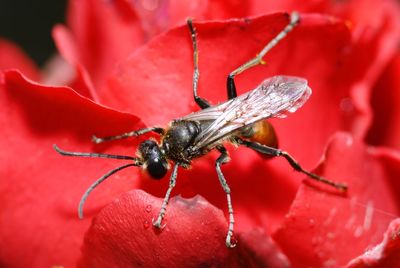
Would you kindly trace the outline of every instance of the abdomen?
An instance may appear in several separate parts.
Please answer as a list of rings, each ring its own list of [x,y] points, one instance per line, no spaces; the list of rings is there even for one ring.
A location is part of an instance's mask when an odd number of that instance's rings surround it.
[[[271,147],[278,148],[278,142],[277,137],[275,131],[273,127],[268,121],[264,120],[257,122],[247,127],[242,131],[241,132],[241,137],[242,137],[248,140],[252,141]]]

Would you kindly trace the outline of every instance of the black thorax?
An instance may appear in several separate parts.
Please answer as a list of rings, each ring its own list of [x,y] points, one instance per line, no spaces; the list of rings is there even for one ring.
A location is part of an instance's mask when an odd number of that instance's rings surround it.
[[[193,143],[200,131],[200,127],[198,123],[191,121],[178,120],[172,122],[170,127],[165,134],[162,139],[162,150],[164,150],[166,157],[174,161],[189,165],[191,160],[195,156],[190,153],[190,150],[188,150]]]

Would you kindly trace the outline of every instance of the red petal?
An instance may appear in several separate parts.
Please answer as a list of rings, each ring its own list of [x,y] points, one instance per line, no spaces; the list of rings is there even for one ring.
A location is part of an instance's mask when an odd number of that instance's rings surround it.
[[[361,142],[354,140],[348,134],[339,134],[331,142],[326,153],[326,159],[320,168],[321,174],[327,178],[337,181],[343,181],[348,184],[349,190],[347,197],[330,191],[325,187],[313,183],[305,185],[300,189],[282,227],[275,233],[274,238],[292,262],[293,267],[305,267],[309,266],[320,267],[340,267],[355,257],[363,253],[365,249],[376,245],[380,240],[390,221],[398,212],[398,201],[391,181],[399,177],[400,173],[399,165],[400,157],[392,153],[383,157],[379,151],[375,152],[364,146]],[[389,165],[394,162],[397,165]]]
[[[386,69],[384,73],[380,78],[374,88],[371,100],[374,113],[374,119],[373,124],[368,135],[368,140],[371,144],[378,145],[388,146],[400,149],[400,142],[398,137],[400,136],[400,90],[399,92],[400,84],[400,79],[399,75],[400,71],[400,51]]]
[[[400,267],[400,261],[399,257],[400,251],[400,219],[395,219],[397,220],[392,221],[388,229],[385,234],[382,242],[374,247],[375,248],[370,249],[360,256],[351,261],[346,267],[351,268],[357,268],[368,267],[372,268],[385,267]]]
[[[122,12],[130,11],[126,16],[131,16],[136,13],[140,18],[143,29],[146,33],[147,40],[148,40],[160,33],[177,26],[177,25],[184,24],[189,17],[198,20],[204,20],[227,19],[241,17],[248,15],[249,6],[247,2],[235,0],[219,0],[207,1],[199,0],[183,1],[179,0],[161,1],[141,1],[119,0],[114,1],[121,11]]]
[[[165,220],[166,225],[161,232],[152,227],[152,220],[157,217],[162,200],[151,196],[141,191],[132,191],[120,197],[120,198],[105,208],[94,218],[93,223],[85,237],[85,243],[83,249],[83,258],[80,263],[80,267],[117,267],[140,266],[155,267],[161,264],[171,267],[196,267],[202,264],[208,266],[216,263],[225,264],[229,263],[229,249],[226,248],[224,235],[227,225],[224,217],[220,210],[211,206],[201,197],[187,200],[177,197],[170,200]]]
[[[178,24],[184,23],[188,16],[201,19],[227,18],[245,16],[247,10],[241,2],[236,0],[224,1],[177,1],[163,2],[134,2],[123,0],[119,0],[106,2],[73,0],[69,2],[69,7],[67,17],[68,25],[71,31],[66,37],[66,31],[57,27],[54,39],[62,55],[73,65],[81,65],[88,70],[95,87],[99,90],[116,64],[152,37],[157,34]]]
[[[286,267],[284,268],[290,267],[290,263],[288,259],[281,251],[272,239],[267,235],[263,229],[259,228],[255,228],[239,234],[238,238],[239,242],[238,247],[242,254],[248,258],[249,264],[245,267],[275,267],[273,268]]]
[[[11,69],[17,69],[24,73],[25,75],[34,80],[39,81],[40,75],[37,67],[33,61],[15,44],[9,41],[0,38],[0,70]]]
[[[132,16],[127,17],[126,14],[121,13],[118,5],[114,4],[114,1],[102,1],[90,0],[86,1],[74,0],[69,2],[69,8],[67,16],[68,25],[71,30],[71,38],[70,42],[75,46],[75,50],[73,54],[68,53],[64,54],[67,60],[73,59],[72,65],[79,63],[83,65],[89,72],[96,88],[100,89],[108,75],[118,61],[124,58],[134,49],[143,43],[143,34],[139,22],[136,17]],[[56,43],[59,47],[61,52],[65,53],[65,38],[59,39],[59,35],[55,35]]]
[[[225,0],[203,1],[199,0],[195,1],[185,1],[173,0],[169,2],[169,14],[171,18],[167,29],[185,23],[187,18],[191,17],[197,20],[206,20],[227,19],[243,17],[248,16],[248,3],[243,1],[233,0]]]
[[[71,64],[75,65],[79,63],[80,57],[79,55],[80,53],[75,40],[72,32],[66,27],[62,25],[57,25],[53,28],[52,32],[53,38],[54,39],[57,46],[59,52],[65,59],[67,61]]]
[[[75,266],[84,232],[89,227],[89,220],[79,221],[76,211],[80,196],[95,179],[120,163],[112,160],[96,160],[62,157],[55,152],[52,145],[57,143],[62,149],[74,151],[99,151],[89,144],[92,134],[103,135],[110,131],[126,131],[140,125],[138,119],[132,115],[122,114],[100,106],[80,96],[67,87],[48,87],[39,85],[27,80],[19,72],[11,71],[5,73],[0,84],[0,105],[2,109],[0,116],[0,123],[3,127],[0,137],[0,160],[1,164],[0,173],[1,218],[0,223],[0,263],[7,267],[50,267],[58,264],[67,267]],[[136,184],[137,175],[134,169],[120,174],[123,178],[102,186],[103,190],[94,192],[85,208],[86,216],[90,216],[124,189],[128,189]],[[134,150],[121,148],[118,153],[132,155]]]
[[[95,217],[91,226],[85,237],[85,243],[82,250],[83,256],[80,262],[80,267],[124,267],[137,266],[156,267],[160,265],[171,267],[227,266],[232,267],[288,267],[288,262],[284,255],[280,252],[269,237],[259,230],[255,230],[240,235],[240,243],[237,248],[227,249],[224,242],[227,228],[226,220],[220,210],[212,206],[200,196],[190,199],[185,199],[177,197],[171,199],[167,211],[164,229],[160,231],[152,227],[152,220],[157,217],[162,200],[149,195],[142,191],[130,191],[105,208]]]
[[[97,93],[93,85],[92,80],[88,72],[84,66],[80,61],[79,50],[76,46],[73,36],[69,29],[61,25],[54,26],[53,33],[53,37],[56,41],[60,53],[65,59],[64,65],[69,65],[66,68],[74,69],[75,71],[74,77],[70,77],[67,79],[64,78],[64,84],[67,84],[75,90],[82,95],[91,99],[95,101],[98,101]],[[65,72],[60,75],[65,75]]]

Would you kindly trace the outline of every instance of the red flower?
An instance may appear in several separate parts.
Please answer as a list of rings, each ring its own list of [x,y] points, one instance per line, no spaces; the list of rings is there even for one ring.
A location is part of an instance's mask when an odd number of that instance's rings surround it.
[[[69,38],[65,28],[59,28],[59,46],[64,46],[64,54],[79,70],[80,78],[74,88],[83,88],[87,96],[98,95],[98,100],[114,109],[107,108],[77,94],[69,88],[44,86],[26,79],[17,71],[3,72],[0,82],[0,105],[4,108],[0,121],[4,127],[0,141],[2,148],[0,194],[3,206],[0,223],[0,263],[5,266],[73,266],[79,261],[81,267],[100,266],[197,266],[201,265],[286,267],[325,266],[399,265],[396,255],[399,249],[398,220],[392,222],[384,238],[385,231],[398,212],[400,186],[396,179],[400,172],[398,154],[388,149],[368,147],[361,141],[370,125],[369,91],[394,49],[395,36],[386,24],[367,35],[355,40],[353,32],[341,20],[319,15],[302,15],[302,24],[266,56],[267,64],[252,69],[236,77],[239,93],[252,89],[266,77],[278,74],[296,75],[307,78],[314,92],[310,100],[296,113],[284,120],[274,120],[282,148],[290,152],[309,170],[317,163],[329,140],[325,155],[316,172],[333,180],[347,182],[350,191],[344,196],[323,185],[309,181],[299,186],[302,176],[293,172],[284,160],[275,159],[267,161],[245,148],[229,149],[233,161],[222,168],[232,190],[233,205],[235,210],[237,248],[230,250],[224,244],[227,222],[220,209],[226,213],[226,198],[218,182],[214,166],[216,155],[211,154],[195,162],[191,171],[180,170],[174,193],[184,197],[173,197],[168,207],[165,230],[158,232],[151,227],[151,221],[157,214],[169,181],[152,181],[137,168],[120,172],[93,192],[85,207],[86,218],[82,221],[77,220],[76,207],[82,193],[94,180],[119,163],[114,160],[63,158],[54,152],[52,143],[71,151],[94,151],[133,155],[139,141],[132,140],[93,146],[89,141],[92,135],[104,136],[121,133],[148,125],[164,123],[198,109],[194,103],[191,88],[193,59],[190,38],[186,25],[176,28],[159,36],[126,58],[125,43],[117,54],[119,42],[102,43],[99,33],[95,53],[85,44]],[[253,56],[287,24],[287,16],[278,13],[244,20],[232,20],[221,22],[194,22],[198,32],[200,52],[200,69],[199,94],[215,104],[226,99],[225,80],[228,73]],[[116,70],[108,75],[117,58],[122,61]],[[99,56],[99,64],[94,64],[90,52]],[[115,6],[117,11],[132,12],[128,9]],[[106,48],[112,48],[110,60],[106,55]],[[94,80],[95,87],[90,86],[89,78]],[[121,29],[113,24],[117,33]],[[120,6],[127,2],[116,1]]]

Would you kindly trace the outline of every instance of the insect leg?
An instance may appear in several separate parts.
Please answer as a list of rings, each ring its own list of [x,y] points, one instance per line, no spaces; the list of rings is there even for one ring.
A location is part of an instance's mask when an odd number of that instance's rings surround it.
[[[237,94],[234,79],[236,75],[241,73],[246,70],[259,64],[264,64],[263,58],[266,54],[268,52],[282,40],[289,32],[293,30],[295,26],[297,26],[300,20],[299,14],[296,12],[292,12],[290,15],[290,21],[288,25],[273,39],[261,50],[257,56],[242,65],[230,73],[227,78],[227,89],[228,99],[236,98]]]
[[[155,222],[153,219],[153,226],[160,229],[160,228],[164,228],[163,227],[161,224],[163,218],[164,218],[172,189],[175,187],[176,183],[177,173],[179,165],[180,164],[176,163],[173,169],[172,173],[170,177],[169,187],[164,198],[159,214]]]
[[[198,96],[197,92],[198,86],[199,73],[198,64],[198,52],[196,35],[196,31],[195,27],[194,27],[191,19],[189,18],[187,22],[188,27],[191,34],[191,38],[193,47],[194,69],[193,76],[193,87],[194,99],[198,106],[203,109],[209,107],[210,107],[210,105],[208,101]]]
[[[287,152],[271,147],[266,146],[255,142],[252,142],[237,138],[236,141],[240,144],[248,147],[260,153],[268,155],[281,157],[285,158],[288,162],[295,170],[300,172],[306,175],[310,178],[329,185],[342,191],[347,191],[347,186],[346,184],[334,182],[325,178],[308,171],[302,168],[298,162],[291,156]]]
[[[162,128],[158,127],[151,127],[149,128],[145,128],[134,131],[129,132],[114,136],[110,136],[101,138],[94,136],[92,137],[92,141],[97,144],[107,141],[117,140],[120,139],[124,139],[130,137],[136,137],[145,134],[149,132],[155,132],[159,134],[162,134],[166,131]]]
[[[236,246],[236,244],[231,241],[233,235],[234,229],[234,219],[233,210],[230,193],[230,189],[224,176],[221,170],[221,165],[226,163],[230,161],[230,158],[227,151],[224,147],[219,147],[218,149],[221,153],[221,154],[216,161],[215,167],[216,167],[217,174],[222,187],[225,192],[227,196],[228,209],[229,217],[229,222],[228,231],[226,239],[226,245],[228,248],[232,248]]]

